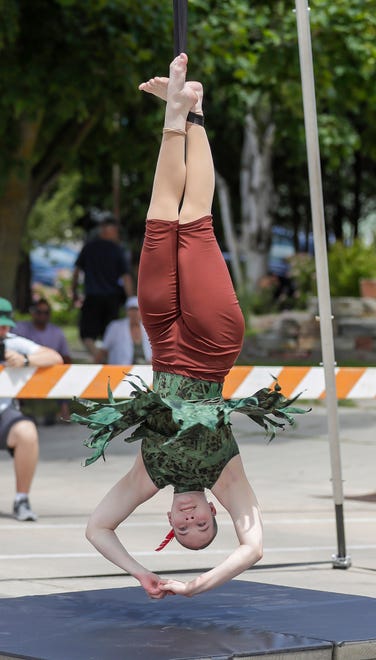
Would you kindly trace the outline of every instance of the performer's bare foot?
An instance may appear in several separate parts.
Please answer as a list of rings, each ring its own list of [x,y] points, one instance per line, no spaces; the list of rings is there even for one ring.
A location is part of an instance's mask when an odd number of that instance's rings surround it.
[[[191,108],[196,106],[198,102],[198,96],[193,87],[186,84],[186,77],[188,57],[184,52],[179,55],[170,63],[170,75],[167,82],[166,95],[166,109],[165,116],[164,131],[170,131],[185,134],[185,127],[187,115]],[[149,85],[159,91],[159,96],[165,84],[158,78],[158,83]],[[149,83],[145,83],[139,88],[147,87]]]
[[[150,79],[146,82],[140,84],[138,88],[140,90],[154,95],[162,100],[167,101],[167,89],[169,78],[167,77],[155,77]]]
[[[140,90],[153,95],[167,102],[167,90],[169,82],[169,77],[159,77],[157,76],[139,85]],[[197,114],[203,114],[202,110],[203,88],[201,83],[197,81],[186,81],[185,86],[188,87],[196,94],[198,101],[189,109]]]
[[[201,83],[196,81],[186,83],[192,86],[196,94],[197,98],[196,104],[190,108],[190,111],[196,114],[203,115],[203,87]]]

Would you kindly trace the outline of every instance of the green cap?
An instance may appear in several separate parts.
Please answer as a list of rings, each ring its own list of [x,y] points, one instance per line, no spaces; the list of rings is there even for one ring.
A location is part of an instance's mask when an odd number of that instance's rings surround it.
[[[12,314],[13,310],[12,305],[7,299],[0,298],[0,326],[5,326],[14,327],[16,324],[12,318]]]

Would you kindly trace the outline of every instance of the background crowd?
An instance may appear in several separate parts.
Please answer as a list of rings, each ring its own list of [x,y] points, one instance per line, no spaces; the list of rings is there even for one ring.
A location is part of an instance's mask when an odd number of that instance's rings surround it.
[[[71,301],[73,306],[78,304],[80,308],[78,333],[87,352],[87,361],[122,365],[151,363],[151,350],[148,338],[141,322],[137,297],[133,295],[136,288],[124,250],[120,243],[118,224],[113,216],[106,216],[94,234],[84,245],[77,258],[72,277]],[[72,353],[63,330],[51,320],[51,305],[47,297],[36,297],[31,303],[27,319],[15,321],[11,301],[0,297],[0,363],[7,367],[41,367],[72,362]],[[36,521],[37,517],[30,504],[29,493],[37,465],[39,452],[38,443],[37,417],[32,403],[10,398],[0,398],[0,449],[7,450],[13,459],[16,487],[13,509],[14,517],[20,521]],[[54,410],[44,414],[44,423],[48,425],[69,420],[70,412],[70,401],[57,401]],[[84,296],[80,299],[78,291],[80,280]]]

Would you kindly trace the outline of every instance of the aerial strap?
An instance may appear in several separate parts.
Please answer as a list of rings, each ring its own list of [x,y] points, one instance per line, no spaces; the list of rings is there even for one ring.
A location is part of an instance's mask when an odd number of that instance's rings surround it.
[[[174,55],[175,57],[182,52],[187,52],[187,10],[188,0],[173,0],[174,24]]]

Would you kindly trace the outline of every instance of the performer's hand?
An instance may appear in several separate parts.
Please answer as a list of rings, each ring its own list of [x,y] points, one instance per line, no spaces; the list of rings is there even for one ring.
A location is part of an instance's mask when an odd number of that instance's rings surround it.
[[[155,599],[161,599],[168,595],[168,590],[164,590],[164,585],[165,581],[161,579],[158,575],[151,573],[146,573],[139,577],[138,578],[141,585],[144,589],[150,598]]]
[[[190,591],[189,583],[186,583],[175,580],[167,580],[159,587],[164,591],[172,595],[176,594],[185,596],[189,597],[193,594]]]

